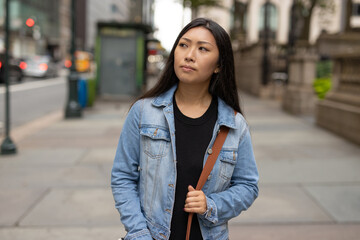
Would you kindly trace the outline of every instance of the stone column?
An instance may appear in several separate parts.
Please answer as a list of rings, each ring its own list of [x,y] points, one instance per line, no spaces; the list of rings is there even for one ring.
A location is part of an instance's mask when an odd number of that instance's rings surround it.
[[[340,35],[328,35],[322,36],[319,40],[319,50],[324,53],[328,54],[334,61],[333,68],[333,84],[331,92],[327,94],[325,99],[317,103],[316,119],[316,123],[320,126],[325,128],[354,142],[360,145],[360,32],[355,33],[347,33]]]
[[[283,98],[282,106],[285,111],[295,115],[305,115],[312,114],[314,111],[316,96],[313,87],[313,83],[316,77],[316,64],[318,60],[318,56],[312,48],[308,47],[298,47],[295,54],[289,59],[289,69],[288,84],[286,87]]]

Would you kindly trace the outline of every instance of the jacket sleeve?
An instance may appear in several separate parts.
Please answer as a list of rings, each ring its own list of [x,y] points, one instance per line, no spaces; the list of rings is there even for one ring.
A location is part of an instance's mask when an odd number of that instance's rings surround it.
[[[121,221],[125,227],[127,233],[125,240],[135,239],[138,240],[152,240],[145,218],[141,210],[138,188],[139,173],[138,169],[140,152],[140,142],[139,125],[141,113],[141,101],[137,101],[131,108],[123,126],[116,152],[111,177],[111,186],[113,195],[115,202],[115,206],[118,210],[121,217]]]
[[[238,148],[237,160],[230,183],[230,187],[224,191],[207,195],[207,212],[203,215],[199,216],[205,226],[209,227],[223,224],[233,218],[239,215],[242,211],[247,210],[258,196],[258,173],[252,146],[250,133],[247,125],[241,136]]]

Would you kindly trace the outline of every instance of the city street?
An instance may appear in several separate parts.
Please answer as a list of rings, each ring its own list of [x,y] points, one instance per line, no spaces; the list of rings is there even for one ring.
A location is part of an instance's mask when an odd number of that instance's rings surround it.
[[[171,87],[169,83],[179,83],[175,101],[182,113],[206,128],[215,117],[211,110],[206,112],[206,105],[211,99],[210,93],[221,97],[237,110],[236,93],[240,96],[240,107],[249,126],[252,143],[240,143],[238,152],[231,154],[239,131],[231,131],[223,148],[221,163],[209,177],[216,180],[216,190],[237,192],[223,186],[222,181],[233,183],[234,176],[241,176],[239,181],[245,189],[255,170],[254,164],[244,161],[249,153],[249,146],[253,148],[259,175],[259,195],[251,207],[228,222],[230,240],[360,240],[360,0],[236,0],[232,1],[194,0],[105,0],[101,1],[73,0],[0,0],[0,140],[1,144],[0,165],[0,240],[121,240],[127,233],[116,208],[111,187],[111,172],[118,142],[126,117],[134,101],[139,95],[156,86],[147,96],[157,96]],[[153,141],[161,140],[161,146],[171,146],[163,140],[176,139],[177,160],[181,166],[181,153],[191,142],[183,144],[178,138],[187,135],[176,122],[176,131],[166,132],[166,120],[151,136]],[[237,202],[248,207],[248,199],[233,197],[222,205],[213,194],[213,198],[218,210]],[[179,178],[162,188],[156,196],[165,199],[164,191],[182,190]],[[160,113],[154,110],[151,114],[139,114],[141,119],[139,136],[131,130],[128,137],[144,137],[143,126],[148,127],[147,115]],[[164,232],[151,232],[157,240],[165,240],[167,227],[158,222],[152,222],[154,229],[164,229]],[[160,166],[167,160],[161,154],[166,151],[166,147],[159,153],[144,153]],[[176,216],[172,206],[163,209],[165,215]],[[175,111],[164,108],[164,114],[177,118]],[[133,168],[148,173],[148,167],[140,165]],[[232,166],[240,160],[238,172],[232,173]],[[152,183],[141,178],[139,188]],[[225,216],[221,211],[211,208],[209,212]],[[221,237],[208,235],[207,240],[220,240]],[[190,198],[186,207],[196,207]],[[219,113],[227,108],[218,103]],[[222,124],[228,122],[228,116],[220,119]],[[207,231],[215,232],[211,222]],[[138,240],[142,230],[133,235]],[[157,104],[170,106],[165,100]],[[162,173],[166,179],[167,171],[156,171]],[[5,89],[5,82],[10,82],[9,88]],[[194,127],[190,120],[188,131]],[[179,120],[186,126],[189,121]],[[177,195],[175,202],[182,202]],[[216,221],[215,226],[224,224]],[[171,229],[177,236],[176,228]],[[220,235],[227,231],[221,229]]]
[[[67,91],[66,86],[66,76],[62,73],[59,77],[46,79],[28,78],[24,78],[24,82],[11,84],[9,88],[11,99],[10,97],[11,128],[15,128],[30,123],[38,118],[53,114],[63,110],[66,103]],[[5,108],[5,86],[0,84],[0,135],[4,134]]]
[[[42,121],[43,127],[31,132],[16,142],[20,152],[15,156],[0,156],[0,239],[4,240],[37,239],[66,240],[70,239],[79,240],[117,239],[125,234],[113,201],[110,186],[110,173],[117,143],[123,122],[130,105],[130,101],[113,102],[109,101],[98,101],[93,108],[85,109],[83,119],[67,120],[61,118]],[[280,110],[279,102],[260,100],[249,95],[242,94],[243,107],[251,129],[254,148],[260,175],[260,195],[251,208],[230,222],[230,239],[280,240],[285,239],[327,240],[331,239],[356,240],[360,234],[360,147],[317,127],[309,121],[286,114]]]

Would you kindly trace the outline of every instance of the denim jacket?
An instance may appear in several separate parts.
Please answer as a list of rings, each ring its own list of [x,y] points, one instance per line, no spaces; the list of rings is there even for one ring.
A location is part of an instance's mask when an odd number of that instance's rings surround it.
[[[173,86],[170,90],[155,98],[138,100],[132,107],[129,112],[121,133],[112,171],[111,185],[116,207],[119,212],[127,234],[124,240],[137,240],[168,239],[170,235],[170,227],[174,202],[176,181],[177,177],[176,164],[175,131],[173,105],[172,99],[177,86]],[[214,128],[212,138],[204,157],[204,165],[221,124],[230,128],[228,135],[217,160],[202,190],[206,196],[207,204],[207,211],[204,215],[197,214],[202,235],[204,240],[228,240],[228,229],[227,222],[232,218],[237,216],[251,205],[258,195],[258,173],[254,157],[248,126],[241,114],[234,115],[234,110],[218,98],[218,118]]]

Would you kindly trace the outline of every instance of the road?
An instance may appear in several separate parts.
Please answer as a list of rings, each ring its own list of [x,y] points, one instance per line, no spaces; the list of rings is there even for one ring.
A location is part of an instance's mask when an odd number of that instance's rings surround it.
[[[34,79],[28,78],[24,79],[24,82],[17,84],[12,84],[10,87],[10,122],[11,130],[15,128],[35,120],[36,119],[60,110],[63,109],[66,103],[67,93],[66,77],[62,74],[60,77],[49,79]],[[5,131],[5,89],[4,85],[0,85],[0,135],[2,136]]]

